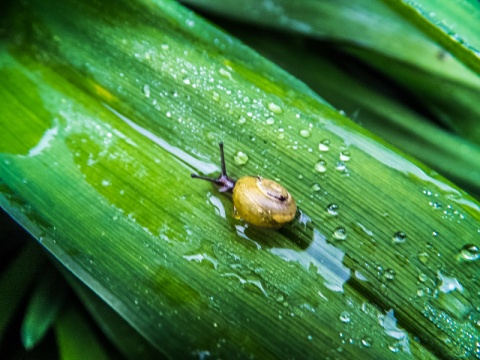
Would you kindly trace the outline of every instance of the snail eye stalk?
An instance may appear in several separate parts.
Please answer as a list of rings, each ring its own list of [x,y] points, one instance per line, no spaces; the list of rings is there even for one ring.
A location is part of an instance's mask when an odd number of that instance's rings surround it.
[[[221,162],[222,174],[223,176],[227,176],[226,169],[225,159],[224,152],[224,146],[223,142],[220,142],[219,145],[221,158]]]
[[[219,186],[219,192],[232,192],[236,182],[234,179],[228,177],[226,173],[225,157],[224,155],[223,142],[220,142],[219,145],[220,149],[222,173],[216,178],[208,177],[192,173],[190,177],[208,181],[213,183]]]

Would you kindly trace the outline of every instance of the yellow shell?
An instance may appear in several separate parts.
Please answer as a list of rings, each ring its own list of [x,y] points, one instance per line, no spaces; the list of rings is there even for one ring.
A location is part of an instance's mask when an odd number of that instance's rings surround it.
[[[239,179],[234,186],[232,199],[237,217],[241,218],[247,222],[260,227],[271,228],[278,228],[292,220],[295,216],[297,208],[294,200],[287,190],[277,182],[259,177],[246,176]]]

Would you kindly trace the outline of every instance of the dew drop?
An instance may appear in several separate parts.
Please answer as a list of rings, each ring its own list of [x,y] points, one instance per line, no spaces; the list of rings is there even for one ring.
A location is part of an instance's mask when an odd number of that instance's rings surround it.
[[[330,147],[330,141],[327,139],[323,139],[319,144],[319,150],[323,152],[325,152],[329,151]]]
[[[237,121],[239,124],[244,124],[246,123],[246,119],[245,117],[241,115],[241,117],[240,115]]]
[[[316,183],[312,185],[312,190],[315,192],[317,192],[321,190],[321,188],[319,184],[317,183]]]
[[[334,216],[338,215],[339,206],[337,204],[333,203],[332,203],[328,205],[327,208],[328,213]]]
[[[276,122],[275,121],[273,117],[268,117],[266,120],[266,124],[268,125],[272,125]]]
[[[164,43],[164,44],[161,45],[162,50],[169,50],[169,45]]]
[[[397,244],[406,242],[407,236],[405,232],[399,231],[395,233],[392,240],[394,241],[392,242]]]
[[[347,233],[345,228],[343,227],[337,227],[335,230],[333,235],[335,239],[340,240],[345,240],[347,236]]]
[[[384,275],[387,280],[394,280],[396,275],[396,274],[395,270],[391,269],[386,269],[385,274],[386,275]]]
[[[315,170],[320,173],[325,173],[327,170],[326,165],[327,167],[327,165],[326,161],[322,160],[321,160],[315,164]]]
[[[345,323],[349,323],[351,319],[350,314],[348,311],[343,311],[340,315],[339,317],[340,321],[344,322]]]
[[[300,135],[305,138],[307,138],[311,136],[311,134],[309,130],[307,129],[303,129],[301,130],[300,131]]]
[[[212,98],[214,101],[218,101],[220,100],[220,96],[218,92],[214,91],[212,97]]]
[[[219,71],[218,71],[220,75],[226,78],[231,79],[232,77],[231,73],[225,69],[221,68],[220,67]]]
[[[268,105],[268,109],[274,113],[278,114],[282,113],[282,108],[278,105],[272,102],[271,101]]]
[[[234,160],[235,164],[240,165],[246,165],[249,160],[249,158],[247,154],[241,151],[238,151],[234,156]]]
[[[371,337],[367,336],[361,339],[361,342],[364,347],[369,348],[371,347],[373,343],[373,339]]]
[[[424,273],[420,273],[418,276],[419,281],[424,282],[426,282],[428,280],[428,276]]]
[[[473,244],[468,244],[464,246],[463,246],[460,253],[463,259],[467,261],[474,261],[479,259],[480,257],[480,251],[479,247]]]
[[[396,353],[400,352],[401,346],[400,348],[400,343],[398,342],[394,342],[396,343],[390,344],[389,343],[388,348],[391,352]]]
[[[426,252],[422,252],[417,255],[417,256],[420,261],[424,264],[426,264],[429,260],[430,257],[428,253]]]
[[[338,161],[336,164],[335,168],[337,171],[344,172],[346,169],[346,164],[342,161]]]
[[[143,92],[146,97],[149,98],[151,94],[150,87],[148,84],[145,84],[142,89]]]
[[[340,160],[346,162],[344,161],[349,161],[351,157],[350,152],[348,150],[344,150],[340,152],[340,157],[339,155]]]

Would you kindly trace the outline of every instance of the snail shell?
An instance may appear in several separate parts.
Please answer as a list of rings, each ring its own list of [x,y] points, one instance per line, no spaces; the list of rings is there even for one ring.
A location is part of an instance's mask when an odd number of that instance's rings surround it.
[[[261,177],[246,176],[239,179],[234,185],[232,198],[235,210],[236,216],[256,226],[268,228],[278,228],[292,220],[295,216],[297,208],[294,200],[290,194],[283,186],[272,180],[264,179]]]

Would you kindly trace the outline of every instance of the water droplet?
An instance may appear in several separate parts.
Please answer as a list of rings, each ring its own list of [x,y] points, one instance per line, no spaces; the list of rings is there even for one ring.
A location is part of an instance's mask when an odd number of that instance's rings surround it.
[[[309,341],[312,341],[313,338],[312,335],[308,335],[307,338]]]
[[[220,96],[218,92],[214,91],[212,97],[212,98],[214,101],[218,101],[220,100]]]
[[[319,184],[317,183],[316,183],[312,185],[312,190],[315,192],[317,192],[321,190],[321,188]]]
[[[220,67],[219,71],[218,71],[220,75],[226,78],[231,79],[232,77],[231,73],[225,69],[221,68]]]
[[[319,144],[319,150],[323,152],[325,152],[329,151],[330,147],[330,141],[327,139],[323,139]]]
[[[479,247],[473,244],[468,244],[464,246],[463,246],[461,250],[461,255],[464,260],[470,261],[474,261],[479,259],[480,257],[480,251]]]
[[[433,207],[434,209],[438,210],[442,208],[442,204],[439,202],[429,202],[429,205]]]
[[[150,87],[148,84],[145,84],[142,89],[143,92],[146,97],[149,98],[151,94]]]
[[[363,346],[368,348],[372,346],[373,342],[373,339],[371,337],[367,336],[361,339],[361,342]]]
[[[384,275],[387,280],[394,280],[396,275],[396,274],[395,270],[391,269],[386,269],[385,274],[386,275]]]
[[[417,255],[417,256],[420,261],[424,264],[426,264],[429,260],[430,257],[428,253],[426,252],[422,252]]]
[[[344,172],[346,169],[346,164],[342,161],[338,161],[336,164],[335,168],[337,171]]]
[[[349,161],[351,157],[351,155],[349,151],[348,150],[344,150],[340,152],[340,156],[339,157],[341,161]]]
[[[389,343],[388,348],[391,352],[395,353],[398,353],[400,351],[401,345],[399,342],[394,342],[396,343],[390,344]]]
[[[328,205],[327,208],[328,213],[334,216],[338,215],[339,206],[337,204],[333,203],[332,203]]]
[[[238,151],[234,156],[234,160],[235,164],[240,165],[246,165],[249,160],[249,158],[247,154],[241,151]]]
[[[401,231],[399,231],[395,233],[393,237],[393,243],[399,244],[400,243],[404,243],[406,241],[407,237],[406,233]]]
[[[184,78],[183,81],[184,84],[189,85],[191,84],[191,82],[189,78]]]
[[[285,134],[283,133],[279,133],[277,137],[279,140],[283,140],[285,138]]]
[[[419,281],[424,282],[428,280],[428,276],[426,274],[422,273],[420,273],[418,277]]]
[[[237,121],[238,121],[239,124],[244,124],[246,122],[246,118],[244,116],[240,115]]]
[[[272,125],[276,122],[275,121],[273,117],[268,117],[266,120],[266,124],[268,125]]]
[[[315,170],[320,173],[325,173],[327,170],[326,165],[327,165],[326,161],[322,160],[321,160],[315,164]]]
[[[439,236],[439,232],[434,230],[433,232],[432,230],[432,236],[437,237]]]
[[[349,312],[345,311],[343,311],[340,315],[339,317],[340,321],[341,321],[345,323],[349,323],[351,319],[350,314]]]
[[[347,233],[345,228],[343,227],[337,227],[334,232],[334,238],[338,240],[345,240],[347,236]]]
[[[162,50],[169,50],[169,45],[164,43],[164,44],[161,45]]]
[[[300,131],[300,135],[305,138],[311,137],[310,136],[311,134],[309,130],[307,129],[303,129]]]
[[[282,113],[282,108],[278,105],[272,102],[271,101],[268,105],[268,109],[274,113],[278,114]]]

